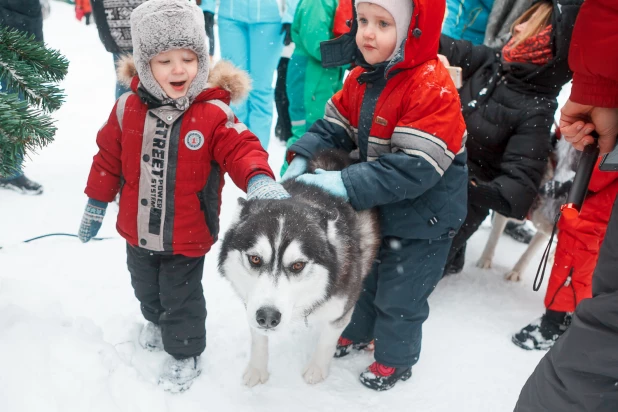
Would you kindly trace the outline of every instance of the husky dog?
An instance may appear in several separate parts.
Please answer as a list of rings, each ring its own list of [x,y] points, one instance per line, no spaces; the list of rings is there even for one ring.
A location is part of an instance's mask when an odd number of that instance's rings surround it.
[[[506,280],[513,281],[520,281],[522,276],[536,252],[550,237],[554,224],[554,220],[562,205],[566,200],[566,195],[554,198],[539,194],[529,213],[532,222],[537,230],[529,245],[511,271],[505,275]],[[562,138],[557,142],[555,151],[549,159],[545,175],[542,181],[542,185],[551,179],[560,182],[564,182],[573,179],[580,153]],[[484,250],[476,266],[484,269],[491,268],[493,258],[498,241],[505,227],[508,220],[515,220],[496,213],[492,223],[492,229]]]
[[[284,200],[239,200],[240,208],[239,214],[224,237],[219,258],[219,270],[228,279],[244,303],[252,338],[250,360],[242,378],[248,387],[268,381],[268,335],[284,329],[293,321],[307,321],[308,316],[320,323],[320,334],[315,352],[303,372],[304,381],[315,384],[327,378],[339,335],[349,323],[354,306],[360,295],[364,280],[370,271],[379,246],[379,230],[376,210],[355,211],[350,204],[317,187],[290,180],[283,185],[292,198]],[[321,152],[310,163],[309,169],[340,170],[351,163],[346,152],[330,150]]]

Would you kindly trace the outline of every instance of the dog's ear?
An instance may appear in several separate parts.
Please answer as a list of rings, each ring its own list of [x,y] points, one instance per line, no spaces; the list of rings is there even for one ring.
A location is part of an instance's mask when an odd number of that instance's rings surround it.
[[[244,207],[247,202],[247,200],[245,198],[241,197],[237,198],[238,204],[241,208]]]

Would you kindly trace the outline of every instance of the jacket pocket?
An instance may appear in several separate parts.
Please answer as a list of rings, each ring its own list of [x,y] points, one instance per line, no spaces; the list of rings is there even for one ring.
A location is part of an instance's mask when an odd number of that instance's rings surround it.
[[[411,206],[422,219],[431,227],[436,225],[440,220],[434,210],[427,198],[423,195],[412,201],[411,202]]]
[[[219,199],[220,169],[216,162],[211,162],[211,170],[206,184],[200,191],[196,193],[200,204],[200,209],[203,213],[207,227],[214,242],[216,242],[218,238],[219,226],[219,218],[218,214],[219,208]]]

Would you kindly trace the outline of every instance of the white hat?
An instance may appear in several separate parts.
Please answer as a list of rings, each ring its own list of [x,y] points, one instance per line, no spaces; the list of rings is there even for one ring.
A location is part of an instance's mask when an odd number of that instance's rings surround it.
[[[172,103],[180,109],[186,110],[189,105],[206,86],[208,77],[209,65],[209,59],[203,12],[198,6],[185,0],[149,0],[134,9],[131,15],[131,29],[134,61],[142,86],[156,98],[166,103]],[[177,99],[170,99],[154,78],[150,66],[150,60],[158,54],[173,49],[188,49],[194,51],[198,58],[198,72],[188,90],[187,95]]]
[[[395,21],[397,36],[397,40],[395,50],[388,60],[392,59],[402,46],[402,43],[406,40],[413,12],[413,0],[356,0],[356,7],[362,3],[371,3],[380,6],[389,12]]]

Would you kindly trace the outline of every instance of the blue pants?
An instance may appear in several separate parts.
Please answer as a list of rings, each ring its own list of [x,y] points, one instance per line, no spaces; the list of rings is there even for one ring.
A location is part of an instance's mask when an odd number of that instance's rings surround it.
[[[374,339],[375,349],[375,360],[386,366],[401,368],[411,367],[418,361],[421,349],[422,325],[429,315],[428,297],[432,293],[441,277],[452,240],[448,238],[439,240],[402,239],[391,237],[385,237],[382,241],[376,262],[364,284],[365,288],[355,306],[351,322],[341,335],[355,342],[368,342]]]
[[[281,34],[281,23],[245,23],[220,17],[218,22],[219,26],[219,38],[222,58],[230,61],[238,67],[248,72],[252,80],[252,88],[246,101],[232,107],[239,120],[245,124],[259,139],[263,147],[267,150],[271,132],[274,98],[273,79],[283,48],[283,34]]]
[[[130,88],[126,87],[124,84],[120,83],[116,74],[115,98],[116,100],[125,93],[131,91]],[[117,62],[121,56],[120,54],[113,54],[114,68],[115,71]]]

